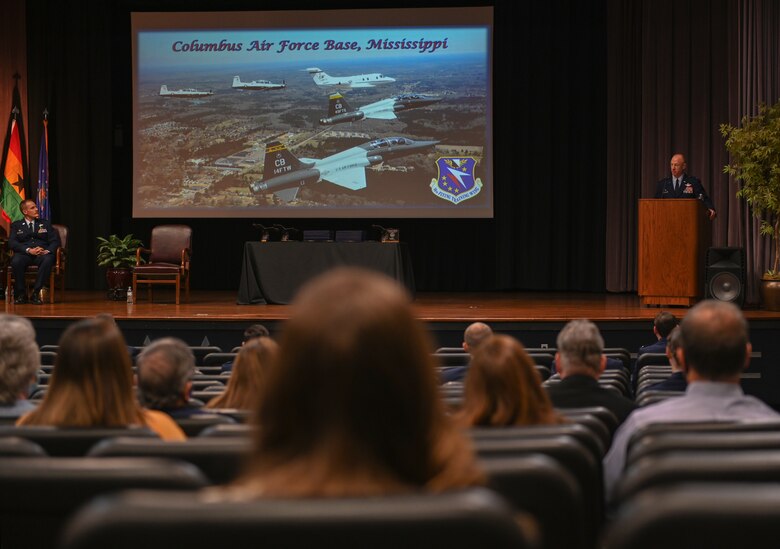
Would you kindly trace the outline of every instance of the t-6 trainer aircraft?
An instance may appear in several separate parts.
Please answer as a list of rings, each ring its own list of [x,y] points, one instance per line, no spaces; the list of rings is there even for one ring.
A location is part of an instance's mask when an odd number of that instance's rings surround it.
[[[329,101],[328,117],[320,119],[320,124],[329,125],[366,119],[381,119],[388,120],[397,119],[396,112],[427,106],[439,102],[441,98],[429,95],[409,93],[396,96],[365,105],[358,110],[352,110],[341,94],[337,93],[330,96]]]
[[[366,188],[366,167],[378,164],[388,159],[415,153],[436,145],[439,141],[417,141],[404,137],[389,137],[374,140],[321,159],[296,158],[285,146],[278,141],[269,142],[266,146],[263,180],[250,183],[251,190],[255,193],[273,193],[285,203],[295,199],[300,188],[307,184],[325,181],[353,190]]]
[[[269,90],[282,89],[286,87],[286,83],[273,83],[267,80],[257,80],[249,82],[242,82],[239,76],[234,76],[232,86],[233,89],[246,90],[261,90],[265,91]]]
[[[313,67],[306,69],[313,77],[315,83],[320,86],[335,86],[353,88],[364,88],[373,87],[377,84],[395,82],[394,78],[388,77],[378,73],[364,74],[350,76],[334,77],[330,76],[318,68]]]
[[[169,97],[188,98],[208,96],[213,95],[213,91],[200,91],[190,88],[186,89],[172,90],[168,90],[167,85],[162,85],[160,89],[159,95]]]

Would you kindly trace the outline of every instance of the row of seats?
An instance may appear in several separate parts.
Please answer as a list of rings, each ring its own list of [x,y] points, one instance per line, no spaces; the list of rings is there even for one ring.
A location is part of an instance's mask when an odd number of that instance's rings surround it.
[[[744,423],[726,422],[680,423],[653,424],[637,431],[629,441],[625,472],[617,484],[613,498],[614,516],[605,538],[604,546],[611,549],[663,547],[776,547],[776,528],[780,513],[780,422]]]
[[[617,488],[615,517],[600,545],[607,548],[675,546],[679,547],[769,547],[768,541],[762,537],[778,519],[780,484],[780,423],[678,423],[650,426],[636,433],[630,442],[626,471]],[[595,498],[600,485],[599,437],[588,437],[580,424],[534,428],[476,429],[470,431],[481,463],[489,475],[489,486],[511,503],[515,511],[522,510],[538,519],[545,547],[592,547],[600,522],[594,514],[602,512]],[[150,456],[196,463],[201,476],[194,481],[192,489],[233,479],[251,443],[251,428],[244,425],[224,425],[211,428],[209,433],[183,443],[168,443],[138,436],[107,439],[90,449],[88,457],[75,460],[47,458],[41,447],[19,438],[0,437],[0,453],[7,455],[33,455],[34,459],[0,458],[0,493],[6,494],[6,508],[1,510],[0,536],[3,547],[37,547],[30,540],[30,523],[19,519],[22,508],[14,490],[27,490],[31,513],[46,514],[41,499],[63,505],[68,499],[47,496],[67,489],[57,482],[70,482],[70,490],[86,490],[90,483],[79,480],[79,474],[91,474],[95,480],[123,456],[149,460]],[[13,545],[13,530],[23,526],[24,543]],[[97,482],[101,491],[112,490],[110,480]],[[751,493],[760,503],[743,507]],[[57,478],[57,470],[65,470],[70,481]],[[38,487],[36,479],[44,479],[46,487]],[[99,455],[103,465],[91,465]],[[165,477],[181,479],[180,472]],[[560,516],[566,517],[565,528],[560,524]],[[25,477],[24,467],[33,471]],[[232,454],[233,464],[226,466]]]
[[[583,425],[574,423],[553,426],[471,431],[479,459],[489,478],[489,486],[504,497],[516,509],[531,514],[539,523],[545,547],[593,547],[603,517],[601,459],[606,448],[602,438]],[[67,483],[87,500],[93,484],[79,482],[80,475],[89,475],[96,459],[157,458],[173,459],[195,464],[202,476],[193,481],[193,489],[207,484],[228,482],[236,477],[251,445],[251,427],[243,425],[219,425],[200,436],[181,443],[165,442],[155,438],[146,429],[120,430],[123,436],[112,436],[118,432],[28,427],[0,429],[0,454],[20,456],[22,446],[34,459],[0,458],[0,492],[12,501],[15,496],[10,487],[15,483],[18,490],[24,484],[27,490],[44,499]],[[45,457],[43,447],[50,453],[61,452],[63,441],[80,435],[103,439],[87,449],[80,468],[76,459]],[[43,469],[49,470],[45,487],[37,488],[36,476]],[[28,537],[25,545],[6,544],[5,531],[0,526],[1,546],[33,547]],[[558,520],[560,513],[566,513],[568,528],[560,528]],[[111,490],[111,482],[94,483],[102,491]],[[30,440],[37,440],[40,449],[29,452]],[[63,469],[68,472],[58,482],[56,471]],[[38,462],[25,474],[25,464]],[[29,513],[38,513],[31,500]],[[16,525],[29,524],[22,521],[11,522]],[[82,449],[86,446],[83,440],[78,443]],[[16,506],[18,513],[25,506]]]

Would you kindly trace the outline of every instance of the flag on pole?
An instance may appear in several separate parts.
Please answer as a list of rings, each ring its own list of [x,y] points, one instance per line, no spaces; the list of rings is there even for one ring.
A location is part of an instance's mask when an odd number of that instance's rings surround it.
[[[17,121],[15,115],[12,119],[11,130],[8,148],[6,152],[5,164],[0,201],[0,222],[4,225],[7,234],[10,227],[10,223],[23,217],[19,209],[20,202],[25,199],[25,188],[22,161],[21,145]]]
[[[48,112],[44,110],[43,127],[43,131],[41,139],[41,144],[39,156],[38,173],[38,180],[36,204],[38,208],[40,217],[47,220],[51,219],[50,213],[49,196],[49,172],[48,149]]]

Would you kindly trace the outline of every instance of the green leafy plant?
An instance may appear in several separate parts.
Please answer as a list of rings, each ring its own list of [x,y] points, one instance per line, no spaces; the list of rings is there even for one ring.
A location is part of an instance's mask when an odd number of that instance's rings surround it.
[[[772,268],[765,273],[764,278],[779,278],[780,266],[780,101],[771,106],[762,104],[757,115],[744,117],[738,128],[725,123],[720,126],[720,132],[726,140],[725,145],[730,155],[730,163],[724,167],[724,172],[734,177],[741,184],[736,196],[746,199],[754,215],[761,220],[760,233],[774,239],[774,260]]]
[[[143,246],[141,240],[134,238],[131,233],[121,238],[116,235],[110,235],[108,239],[101,237],[97,237],[98,243],[98,249],[97,262],[98,266],[117,268],[130,268],[136,265],[136,249]]]

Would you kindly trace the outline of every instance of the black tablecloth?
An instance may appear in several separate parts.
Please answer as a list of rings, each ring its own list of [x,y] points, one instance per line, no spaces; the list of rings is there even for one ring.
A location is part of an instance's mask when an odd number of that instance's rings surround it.
[[[242,304],[287,304],[291,302],[296,292],[306,281],[335,266],[347,265],[364,267],[386,274],[402,283],[413,293],[414,289],[414,278],[407,246],[401,243],[362,242],[358,243],[334,242],[246,242],[244,251],[243,264],[237,303]]]

